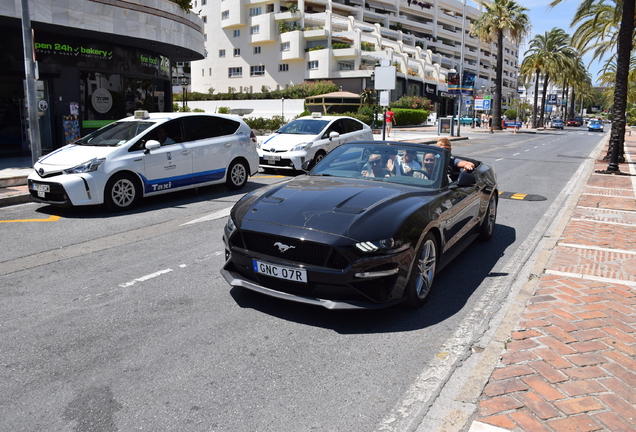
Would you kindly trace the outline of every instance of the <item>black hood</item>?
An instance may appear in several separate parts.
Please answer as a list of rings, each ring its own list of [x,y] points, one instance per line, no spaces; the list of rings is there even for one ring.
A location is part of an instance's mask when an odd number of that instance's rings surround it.
[[[275,224],[323,232],[356,239],[362,231],[368,237],[369,231],[377,233],[379,239],[392,236],[405,217],[413,212],[414,206],[420,207],[425,200],[430,200],[430,193],[423,192],[418,188],[408,187],[369,180],[336,178],[313,176],[302,176],[281,185],[276,185],[248,196],[238,202],[234,210],[235,221],[250,221]]]

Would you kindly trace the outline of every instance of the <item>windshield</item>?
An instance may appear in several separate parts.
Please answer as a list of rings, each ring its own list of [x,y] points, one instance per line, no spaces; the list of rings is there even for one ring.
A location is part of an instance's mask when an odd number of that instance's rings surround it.
[[[335,149],[319,162],[308,175],[315,176],[328,176],[352,178],[364,178],[369,180],[403,184],[429,188],[440,188],[446,178],[447,164],[445,157],[446,152],[438,147],[424,146],[425,145],[411,146],[407,144],[394,145],[366,143],[355,143],[343,145]]]
[[[599,125],[601,124],[601,121],[597,120],[592,120],[591,119],[590,124]]]
[[[282,127],[276,133],[287,134],[317,135],[329,124],[329,120],[321,120],[299,119],[293,121]]]
[[[88,146],[117,146],[122,145],[134,138],[150,127],[154,125],[154,122],[144,121],[134,121],[130,122],[114,122],[78,140],[73,144]]]

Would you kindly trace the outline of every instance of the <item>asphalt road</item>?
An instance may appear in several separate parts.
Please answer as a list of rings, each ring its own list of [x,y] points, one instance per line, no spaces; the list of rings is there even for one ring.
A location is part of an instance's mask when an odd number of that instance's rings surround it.
[[[411,398],[414,384],[429,372],[435,358],[464,353],[511,282],[515,272],[543,233],[539,232],[553,214],[567,183],[603,136],[579,129],[531,134],[479,134],[461,129],[471,139],[454,143],[454,153],[480,159],[495,165],[501,191],[540,196],[546,200],[500,199],[496,233],[491,242],[474,244],[438,276],[429,302],[417,311],[399,307],[377,311],[331,311],[277,300],[228,286],[218,272],[224,262],[221,234],[229,207],[247,191],[286,177],[262,174],[248,182],[248,189],[230,195],[222,186],[146,199],[132,214],[113,214],[99,208],[60,209],[35,203],[0,208],[0,227],[3,245],[0,258],[0,429],[15,431],[51,430],[60,431],[350,431],[395,430],[403,423],[388,420]],[[435,393],[446,377],[441,369],[417,391]],[[413,407],[412,420],[422,414]]]

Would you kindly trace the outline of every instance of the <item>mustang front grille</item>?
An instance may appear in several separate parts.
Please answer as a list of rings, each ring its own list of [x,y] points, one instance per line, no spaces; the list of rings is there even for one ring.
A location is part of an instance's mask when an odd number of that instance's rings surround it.
[[[270,256],[300,263],[337,269],[345,269],[349,264],[345,257],[328,245],[292,238],[278,236],[248,231],[241,231],[239,234],[242,239],[232,240],[235,245],[241,244],[247,250]]]

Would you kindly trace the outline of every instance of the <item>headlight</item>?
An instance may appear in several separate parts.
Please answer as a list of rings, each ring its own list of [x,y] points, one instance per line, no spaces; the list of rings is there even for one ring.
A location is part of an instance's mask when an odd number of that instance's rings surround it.
[[[379,251],[389,251],[398,248],[402,246],[403,242],[392,238],[388,238],[380,240],[376,241],[371,241],[356,243],[356,248],[363,252],[368,253],[373,253]]]
[[[229,216],[228,219],[226,226],[226,229],[228,236],[235,230],[236,230],[236,226],[233,221],[231,216]]]
[[[310,148],[312,146],[313,142],[304,142],[306,143],[297,144],[294,148],[293,146],[292,151],[295,151],[306,150]]]
[[[64,174],[86,173],[95,171],[105,162],[105,158],[96,158],[69,169],[63,170]]]

